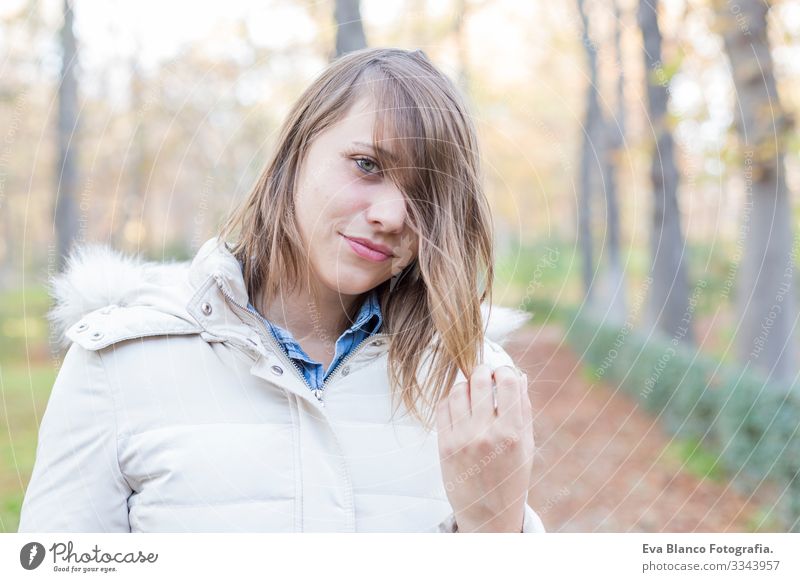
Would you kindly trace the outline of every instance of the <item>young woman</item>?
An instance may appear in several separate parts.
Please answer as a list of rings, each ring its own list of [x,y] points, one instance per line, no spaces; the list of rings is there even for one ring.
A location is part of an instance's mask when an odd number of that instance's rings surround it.
[[[527,380],[494,340],[522,321],[496,321],[498,307],[486,323],[492,280],[491,216],[481,185],[476,131],[456,88],[420,51],[369,49],[346,55],[329,66],[298,99],[281,130],[274,153],[247,200],[189,264],[141,263],[100,247],[79,249],[54,287],[57,303],[52,316],[71,342],[42,420],[35,466],[22,508],[20,531],[367,531],[524,532],[545,531],[527,500],[534,450]]]

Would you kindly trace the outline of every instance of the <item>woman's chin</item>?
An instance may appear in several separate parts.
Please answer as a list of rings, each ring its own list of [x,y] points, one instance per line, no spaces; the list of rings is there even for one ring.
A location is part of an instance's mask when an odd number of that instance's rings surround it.
[[[337,289],[338,293],[345,295],[360,295],[374,288],[382,282],[382,279],[376,278],[373,274],[371,277],[364,273],[353,272],[339,273],[337,278],[331,288]]]

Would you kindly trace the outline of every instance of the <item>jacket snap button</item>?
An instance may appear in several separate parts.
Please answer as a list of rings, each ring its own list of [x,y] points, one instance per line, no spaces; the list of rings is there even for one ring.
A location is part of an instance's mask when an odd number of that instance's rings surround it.
[[[281,375],[283,374],[283,370],[280,366],[276,365],[272,365],[274,366],[271,366],[271,371],[276,375]]]
[[[79,324],[76,329],[77,332],[82,332],[86,330],[88,328],[88,324],[84,322]]]
[[[91,339],[96,341],[103,337],[104,334],[98,330],[91,335]]]
[[[342,374],[343,376],[347,376],[349,374],[350,368],[349,366],[344,366],[342,369]]]
[[[212,312],[212,308],[210,304],[206,302],[201,305],[201,310],[203,314],[207,316],[211,314]]]
[[[383,340],[379,339],[372,342],[373,347],[374,346],[380,346],[384,344]]]

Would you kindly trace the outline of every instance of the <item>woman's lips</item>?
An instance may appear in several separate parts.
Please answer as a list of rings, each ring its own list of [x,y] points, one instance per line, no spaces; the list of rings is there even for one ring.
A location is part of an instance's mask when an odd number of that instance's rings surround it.
[[[370,248],[356,241],[351,239],[344,235],[342,235],[356,254],[362,258],[375,262],[382,262],[391,258],[392,256]]]

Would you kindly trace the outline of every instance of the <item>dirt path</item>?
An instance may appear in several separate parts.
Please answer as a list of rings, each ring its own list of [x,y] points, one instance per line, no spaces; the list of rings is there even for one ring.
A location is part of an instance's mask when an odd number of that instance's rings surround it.
[[[534,470],[536,477],[530,498],[549,531],[556,532],[728,532],[751,531],[752,525],[760,522],[756,508],[724,483],[699,478],[682,468],[683,461],[664,452],[671,439],[648,413],[638,408],[635,399],[607,384],[591,386],[583,377],[577,358],[563,342],[561,329],[552,327],[525,328],[504,345],[519,367],[527,371],[531,385],[537,452]]]

